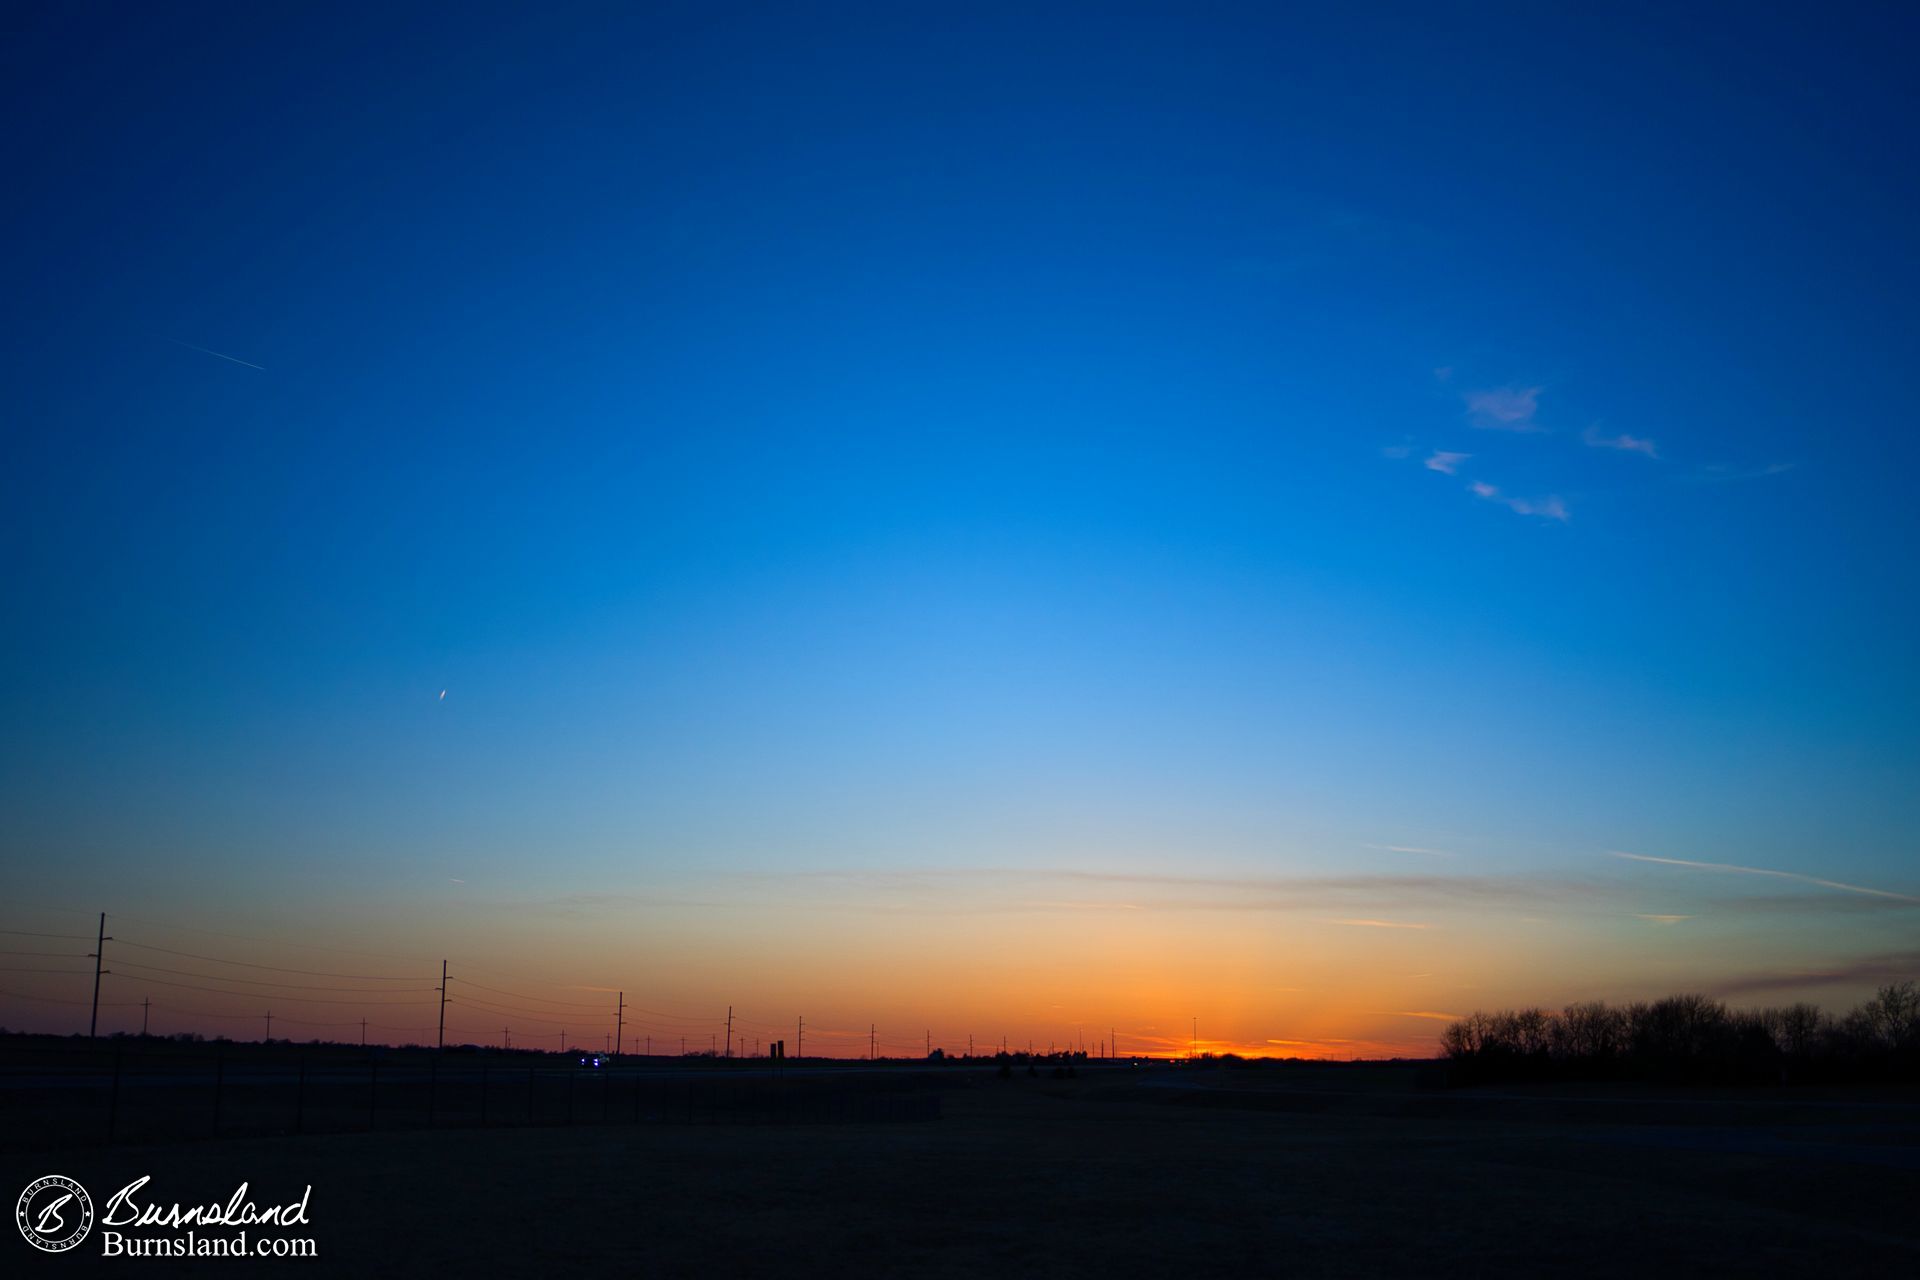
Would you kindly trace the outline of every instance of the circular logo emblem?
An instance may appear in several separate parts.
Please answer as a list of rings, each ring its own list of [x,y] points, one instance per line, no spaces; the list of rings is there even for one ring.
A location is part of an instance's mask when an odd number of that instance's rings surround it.
[[[82,1242],[94,1223],[94,1210],[87,1192],[76,1180],[60,1175],[46,1175],[28,1185],[19,1198],[16,1209],[16,1224],[28,1242],[42,1251],[56,1253],[68,1251]]]

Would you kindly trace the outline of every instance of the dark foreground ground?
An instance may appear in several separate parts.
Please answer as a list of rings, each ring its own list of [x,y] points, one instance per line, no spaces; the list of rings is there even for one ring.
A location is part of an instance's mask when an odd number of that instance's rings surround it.
[[[594,1125],[240,1137],[146,1145],[4,1148],[5,1202],[37,1174],[68,1173],[92,1190],[96,1203],[143,1173],[161,1202],[226,1199],[243,1178],[261,1200],[290,1198],[309,1182],[317,1261],[202,1262],[217,1274],[299,1271],[362,1276],[819,1275],[937,1276],[1246,1273],[1261,1275],[1920,1275],[1920,1097],[1904,1093],[1703,1092],[1576,1086],[1441,1091],[1416,1067],[1086,1069],[1074,1080],[962,1071],[873,1073],[875,1089],[938,1098],[904,1120],[776,1120],[752,1111],[694,1122],[664,1114]],[[177,1274],[185,1265],[150,1259],[100,1261],[98,1229],[74,1255],[38,1256],[8,1227],[0,1267],[18,1276],[108,1268],[127,1274]]]

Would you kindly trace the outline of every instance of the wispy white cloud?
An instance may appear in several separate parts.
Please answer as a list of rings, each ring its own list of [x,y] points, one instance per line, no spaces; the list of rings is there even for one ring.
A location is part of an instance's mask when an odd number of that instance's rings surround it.
[[[1536,419],[1540,387],[1505,388],[1466,393],[1465,400],[1469,419],[1473,425],[1485,429],[1527,433],[1544,431]]]
[[[1562,499],[1557,496],[1551,496],[1541,499],[1523,499],[1503,495],[1497,486],[1481,481],[1474,481],[1469,483],[1469,490],[1479,498],[1501,504],[1521,515],[1538,516],[1563,522],[1570,521],[1570,513]]]
[[[1735,873],[1790,880],[1847,892],[1912,903],[1920,903],[1920,897],[1816,877],[1800,873],[1730,864],[1712,863],[1609,850],[1609,856],[1639,862],[1726,873]]]
[[[1381,844],[1369,844],[1362,846],[1369,849],[1407,854],[1415,854],[1442,857],[1450,857],[1457,856],[1451,852],[1422,847]]]
[[[1536,515],[1563,522],[1570,521],[1570,513],[1562,500],[1556,495],[1537,500],[1508,499],[1507,504],[1516,512],[1523,515]]]
[[[1427,469],[1446,475],[1455,475],[1460,463],[1471,457],[1470,454],[1459,452],[1435,451],[1425,460],[1424,465]]]
[[[1650,458],[1659,458],[1655,443],[1650,438],[1634,436],[1626,433],[1610,436],[1602,434],[1595,428],[1590,427],[1583,434],[1584,443],[1592,447],[1639,453]]]

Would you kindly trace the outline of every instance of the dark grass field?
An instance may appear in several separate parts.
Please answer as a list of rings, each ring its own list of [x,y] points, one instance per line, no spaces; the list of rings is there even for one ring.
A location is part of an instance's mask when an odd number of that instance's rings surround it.
[[[856,1109],[780,1118],[747,1108],[586,1124],[293,1135],[7,1151],[9,1188],[46,1171],[72,1174],[101,1199],[143,1173],[168,1202],[227,1197],[242,1178],[264,1199],[293,1197],[309,1182],[317,1262],[206,1263],[224,1272],[285,1270],[383,1276],[661,1274],[982,1276],[1027,1273],[1130,1276],[1219,1270],[1266,1275],[1920,1275],[1920,1097],[1910,1092],[1698,1092],[1637,1088],[1437,1089],[1431,1067],[1280,1066],[1082,1070],[1076,1078],[894,1068],[835,1078],[833,1088],[925,1099],[928,1106],[871,1123]],[[187,1264],[36,1256],[16,1237],[7,1243],[21,1276],[105,1266],[171,1274]]]

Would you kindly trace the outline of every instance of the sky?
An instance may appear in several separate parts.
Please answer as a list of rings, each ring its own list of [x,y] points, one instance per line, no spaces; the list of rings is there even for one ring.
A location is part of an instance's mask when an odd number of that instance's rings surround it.
[[[1577,16],[1532,7],[994,6],[303,7],[22,5],[3,19],[0,469],[0,929],[0,1025],[84,1030],[96,913],[110,913],[102,1026],[238,1035],[278,999],[277,1034],[417,1036],[448,958],[451,1036],[597,1038],[624,990],[629,1035],[713,1035],[728,1004],[765,1039],[809,1025],[808,1052],[1022,1041],[1331,1056],[1429,1053],[1446,1018],[1474,1009],[1704,990],[1737,1003],[1849,1003],[1920,969],[1920,505],[1915,15],[1902,7],[1621,6]]]

